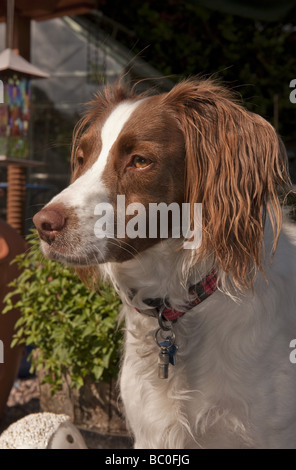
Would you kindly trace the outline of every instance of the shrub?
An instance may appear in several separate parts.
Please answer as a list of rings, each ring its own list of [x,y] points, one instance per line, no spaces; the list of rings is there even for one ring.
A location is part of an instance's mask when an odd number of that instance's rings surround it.
[[[12,289],[5,299],[5,306],[3,313],[9,312],[13,308],[18,308],[22,314],[16,325],[16,331],[12,342],[12,346],[23,343],[36,346],[38,354],[31,354],[32,372],[42,369],[45,375],[44,382],[49,383],[53,392],[61,387],[65,371],[71,378],[71,386],[79,389],[84,383],[84,379],[88,376],[93,380],[97,382],[102,380],[106,381],[117,375],[119,353],[122,337],[117,322],[117,316],[121,302],[112,288],[108,285],[100,284],[97,292],[88,290],[73,271],[64,265],[44,258],[39,248],[39,240],[34,230],[27,238],[29,248],[26,253],[17,256],[15,260],[22,272],[11,284]]]

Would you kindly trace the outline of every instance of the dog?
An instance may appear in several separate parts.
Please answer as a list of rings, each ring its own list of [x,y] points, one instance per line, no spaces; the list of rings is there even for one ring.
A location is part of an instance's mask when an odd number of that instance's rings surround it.
[[[296,443],[296,367],[290,359],[290,342],[296,334],[296,267],[295,226],[286,220],[281,204],[291,187],[284,145],[274,129],[265,119],[246,110],[234,94],[214,80],[192,78],[181,81],[168,92],[136,94],[132,89],[116,84],[98,93],[75,128],[72,154],[73,176],[71,184],[47,204],[34,218],[44,256],[75,267],[85,281],[96,280],[98,273],[111,281],[122,298],[125,323],[125,343],[120,376],[120,389],[128,425],[134,438],[135,448],[165,449],[214,448],[294,448]],[[170,209],[182,208],[185,203],[189,208],[188,231],[176,237]],[[167,235],[154,227],[147,213],[161,204],[168,208]],[[202,207],[201,220],[197,220],[195,209],[196,203]],[[190,245],[199,229],[202,234]],[[146,227],[146,237],[141,234],[140,228]],[[124,199],[119,210],[118,195]]]

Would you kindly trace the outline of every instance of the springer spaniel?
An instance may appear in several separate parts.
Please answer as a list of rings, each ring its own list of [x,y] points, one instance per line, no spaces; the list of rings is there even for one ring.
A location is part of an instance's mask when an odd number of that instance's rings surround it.
[[[296,335],[296,261],[295,226],[282,223],[281,199],[290,186],[285,149],[272,126],[261,117],[243,109],[228,90],[211,80],[188,79],[180,83],[167,93],[138,95],[118,85],[107,88],[97,96],[76,128],[73,147],[73,182],[33,217],[45,256],[76,267],[82,277],[95,280],[98,271],[110,279],[122,298],[126,329],[120,384],[127,421],[138,448],[293,448],[296,444],[296,365],[290,359],[290,342]],[[162,203],[169,208],[190,207],[189,235],[173,236],[173,217],[167,217],[168,237],[154,227],[153,236],[143,236],[140,227],[150,228],[149,208]],[[184,245],[194,238],[193,226],[201,228],[201,235],[196,243],[186,249]],[[198,202],[202,208],[202,221],[197,219],[194,208]],[[124,205],[118,208],[118,195],[122,196]],[[134,230],[123,230],[130,223]],[[161,222],[161,210],[156,221]],[[122,208],[130,208],[122,214]]]

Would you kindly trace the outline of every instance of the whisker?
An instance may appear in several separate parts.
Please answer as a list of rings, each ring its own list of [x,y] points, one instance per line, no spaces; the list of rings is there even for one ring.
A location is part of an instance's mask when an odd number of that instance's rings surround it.
[[[124,243],[129,247],[127,248],[125,247],[117,244],[116,242],[111,239],[109,239],[108,242],[109,243],[114,246],[118,247],[122,250],[125,251],[133,256],[134,256],[140,253],[135,249],[135,248],[131,246],[127,243]],[[133,249],[134,251],[130,250]]]

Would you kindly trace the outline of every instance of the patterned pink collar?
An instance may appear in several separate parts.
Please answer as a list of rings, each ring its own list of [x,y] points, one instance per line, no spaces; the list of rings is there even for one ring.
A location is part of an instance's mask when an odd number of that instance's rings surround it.
[[[189,288],[189,294],[195,298],[187,304],[183,309],[179,311],[172,308],[167,301],[163,302],[162,298],[149,298],[144,300],[144,303],[150,307],[154,307],[156,311],[159,318],[161,317],[164,321],[174,322],[188,311],[208,298],[217,288],[217,273],[213,271],[200,281],[197,284],[193,285]],[[155,316],[152,312],[148,311],[144,311],[149,315]],[[140,309],[135,309],[138,311]]]

